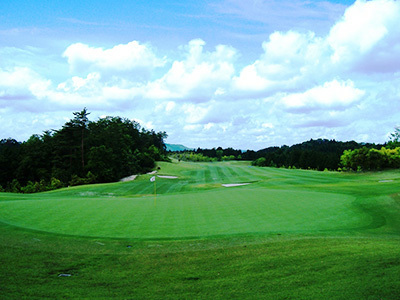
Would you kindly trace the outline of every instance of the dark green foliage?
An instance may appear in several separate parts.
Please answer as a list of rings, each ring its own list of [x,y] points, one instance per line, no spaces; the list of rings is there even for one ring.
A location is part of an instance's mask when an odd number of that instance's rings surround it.
[[[76,186],[80,185],[91,184],[96,182],[97,178],[93,173],[89,171],[86,176],[85,178],[81,178],[76,175],[73,175],[71,181],[68,183],[72,186]]]
[[[396,127],[394,132],[390,134],[390,141],[388,143],[388,148],[392,149],[398,147],[400,147],[400,127]]]
[[[16,171],[16,176],[22,184],[27,184],[28,181],[37,182],[41,180],[49,181],[51,177],[49,170],[51,170],[52,164],[51,160],[47,159],[52,156],[52,150],[51,133],[45,132],[43,136],[36,135],[32,135],[27,141],[21,144],[21,159],[19,163],[18,167]]]
[[[241,150],[236,150],[232,148],[228,148],[224,149],[222,147],[218,147],[218,148],[207,149],[203,149],[199,148],[195,151],[195,153],[204,155],[205,156],[212,158],[217,158],[218,160],[222,160],[222,157],[226,156],[224,157],[234,156],[236,159],[243,154]]]
[[[252,165],[255,166],[266,166],[267,164],[266,158],[265,157],[261,157],[252,162]]]
[[[16,171],[21,160],[21,143],[20,143],[13,139],[9,138],[10,139],[2,139],[0,142],[0,184],[4,187],[14,179],[16,178]]]
[[[180,161],[184,161],[201,162],[210,162],[217,161],[217,160],[216,156],[215,158],[203,155],[202,153],[198,153],[190,152],[184,151],[186,152],[176,153],[172,154],[171,157],[176,159]]]
[[[280,147],[271,147],[257,151],[252,164],[256,166],[283,167],[288,167],[306,169],[312,169],[321,171],[326,169],[331,170],[335,170],[339,168],[340,164],[340,158],[344,150],[359,148],[361,145],[353,141],[347,142],[338,142],[334,140],[320,139],[315,140],[311,139],[312,140],[294,145],[290,147],[285,145]],[[368,147],[375,146],[370,144]]]
[[[90,134],[88,141],[90,147],[88,153],[88,167],[98,178],[99,182],[115,181],[123,177],[142,171],[140,163],[137,157],[137,152],[141,153],[146,150],[141,146],[145,142],[142,138],[139,129],[140,127],[138,123],[118,117],[108,117],[98,120],[98,122],[89,124]],[[135,156],[135,149],[137,151]]]
[[[0,185],[4,187],[6,191],[30,193],[50,190],[68,185],[78,185],[97,182],[105,182],[116,181],[126,176],[151,170],[155,165],[155,160],[164,160],[166,151],[164,140],[167,136],[165,132],[157,132],[141,129],[139,123],[119,117],[104,117],[95,122],[88,120],[89,113],[85,108],[80,112],[73,112],[74,118],[66,123],[60,130],[47,131],[42,135],[32,135],[26,142],[20,143],[12,139],[0,140]]]
[[[21,192],[21,185],[17,179],[14,179],[10,182],[12,183],[7,184],[6,190],[12,192],[16,193]]]
[[[176,151],[169,155],[176,159],[184,161],[203,162],[221,161],[240,160],[248,160],[245,154],[240,150],[236,150],[232,148],[228,148],[224,149],[221,147],[216,148],[208,149],[203,149],[199,148],[194,151],[190,150]]]
[[[241,160],[241,156],[236,157],[233,155],[228,156],[226,155],[222,155],[222,150],[217,150],[217,154],[216,157],[211,157],[201,154],[203,153],[187,152],[189,151],[174,153],[170,155],[170,156],[180,161],[204,162],[226,161],[239,160]]]

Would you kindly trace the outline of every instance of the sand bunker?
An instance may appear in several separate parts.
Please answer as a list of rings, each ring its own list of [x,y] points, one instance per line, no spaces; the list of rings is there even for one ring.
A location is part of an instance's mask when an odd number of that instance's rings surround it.
[[[237,183],[233,184],[222,184],[222,186],[227,187],[232,187],[241,186],[248,185],[251,183]]]
[[[138,175],[132,175],[121,179],[120,181],[122,182],[131,181],[135,180]]]
[[[124,182],[131,181],[135,180],[138,176],[139,175],[132,175],[121,179],[120,182]],[[159,175],[156,176],[160,178],[171,179],[176,179],[179,177],[175,176]],[[157,172],[158,171],[153,171],[146,174],[153,175],[157,173]]]

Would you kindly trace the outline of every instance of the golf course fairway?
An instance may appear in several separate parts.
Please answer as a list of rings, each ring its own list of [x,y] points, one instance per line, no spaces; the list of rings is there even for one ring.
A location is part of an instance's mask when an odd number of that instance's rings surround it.
[[[346,173],[252,167],[248,162],[191,163],[175,161],[171,163],[160,163],[156,174],[143,174],[132,181],[73,187],[37,194],[18,194],[0,193],[0,269],[0,299],[83,299],[113,298],[120,299],[400,299],[400,171],[396,170],[371,173]],[[155,183],[149,180],[155,175]]]

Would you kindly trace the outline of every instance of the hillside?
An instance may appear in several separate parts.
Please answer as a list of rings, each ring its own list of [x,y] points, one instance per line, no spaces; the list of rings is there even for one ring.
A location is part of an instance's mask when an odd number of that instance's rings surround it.
[[[166,148],[166,151],[175,152],[181,151],[194,150],[191,148],[189,148],[183,145],[179,144],[165,144]]]

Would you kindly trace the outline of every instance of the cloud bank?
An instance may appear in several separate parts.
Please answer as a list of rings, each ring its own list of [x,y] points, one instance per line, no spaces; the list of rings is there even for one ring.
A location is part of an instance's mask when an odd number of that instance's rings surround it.
[[[368,1],[358,0],[344,12],[343,16],[333,24],[325,36],[316,33],[291,30],[274,32],[261,44],[259,57],[255,61],[246,62],[246,54],[229,45],[210,46],[201,38],[194,39],[170,53],[162,53],[150,44],[134,41],[105,48],[79,43],[70,44],[61,54],[70,71],[66,79],[60,82],[47,78],[34,68],[16,66],[6,61],[0,64],[0,120],[4,133],[21,134],[13,129],[8,115],[19,115],[24,121],[14,126],[25,127],[20,139],[39,132],[32,132],[27,128],[50,129],[38,126],[63,124],[67,111],[80,110],[85,106],[96,115],[117,113],[140,121],[142,125],[165,131],[169,134],[168,142],[185,144],[191,147],[212,147],[216,146],[257,149],[273,145],[291,144],[313,138],[333,138],[341,140],[350,140],[378,142],[385,141],[387,133],[400,123],[400,2],[392,0],[378,0]],[[53,117],[53,122],[47,120],[50,113]]]

